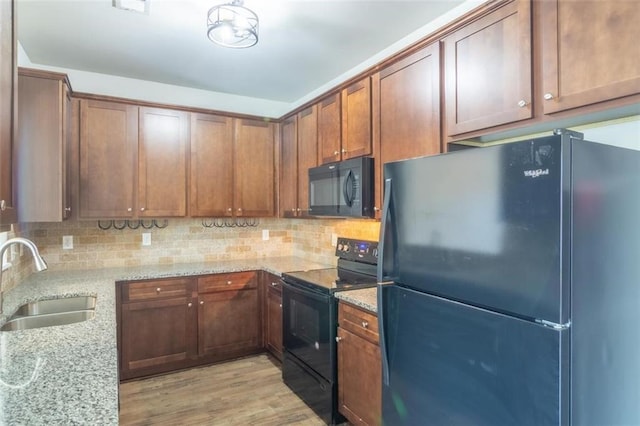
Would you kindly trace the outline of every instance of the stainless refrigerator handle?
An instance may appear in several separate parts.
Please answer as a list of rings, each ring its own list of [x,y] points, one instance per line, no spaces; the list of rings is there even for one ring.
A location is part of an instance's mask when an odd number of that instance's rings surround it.
[[[383,386],[389,386],[389,368],[388,351],[386,339],[385,324],[385,315],[383,301],[383,293],[386,287],[395,284],[392,282],[379,282],[377,291],[378,323],[379,342],[380,346],[382,370],[382,382]]]
[[[382,282],[385,277],[384,274],[385,239],[388,219],[389,219],[389,213],[391,194],[392,178],[385,179],[384,196],[383,209],[381,218],[381,222],[379,238],[379,245],[378,250],[379,256],[377,267],[377,281]]]

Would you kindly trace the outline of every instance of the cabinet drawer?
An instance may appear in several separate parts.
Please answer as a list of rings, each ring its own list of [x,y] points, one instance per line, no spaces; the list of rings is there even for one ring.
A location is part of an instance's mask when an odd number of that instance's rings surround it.
[[[370,312],[352,306],[341,301],[339,304],[338,319],[339,326],[353,333],[374,343],[378,344],[379,340],[378,331],[378,321],[377,316]]]
[[[257,287],[256,273],[253,271],[249,272],[245,272],[222,274],[216,274],[198,278],[198,292],[210,292],[232,290],[237,290],[255,288]]]
[[[123,291],[123,302],[131,301],[150,300],[173,297],[190,297],[193,287],[193,280],[188,278],[180,278],[178,279],[173,279],[146,281],[130,282],[124,284]]]

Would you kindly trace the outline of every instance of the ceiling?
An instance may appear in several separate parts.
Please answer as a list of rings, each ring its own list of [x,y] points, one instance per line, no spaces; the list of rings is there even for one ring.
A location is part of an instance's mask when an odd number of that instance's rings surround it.
[[[206,38],[207,9],[225,0],[150,0],[149,15],[113,8],[111,0],[18,0],[18,39],[32,63],[151,81],[192,88],[290,103],[337,77],[446,12],[461,4],[463,0],[376,1],[245,0],[245,6],[257,12],[260,20],[258,45],[248,49],[232,49],[219,47]]]

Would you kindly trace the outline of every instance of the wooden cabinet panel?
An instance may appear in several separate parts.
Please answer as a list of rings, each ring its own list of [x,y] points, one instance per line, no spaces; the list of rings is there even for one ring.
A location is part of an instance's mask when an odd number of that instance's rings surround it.
[[[191,113],[191,165],[190,215],[194,217],[221,217],[232,214],[233,194],[233,170],[232,166],[233,156],[233,119],[229,117]]]
[[[378,326],[377,315],[341,301],[338,307],[338,388],[339,410],[352,424],[367,425],[381,425],[381,357],[378,342]]]
[[[263,121],[242,119],[237,119],[235,129],[234,160],[234,215],[239,216],[270,217],[275,215],[275,160],[274,125]]]
[[[246,351],[257,350],[260,346],[260,318],[258,302],[258,292],[256,288],[251,290],[228,291],[200,294],[198,298],[198,330],[199,340],[198,347],[200,356],[213,356],[220,357],[227,353],[235,353]]]
[[[31,70],[21,69],[19,77],[19,101],[18,130],[15,148],[16,180],[17,184],[18,218],[20,222],[52,222],[61,221],[69,216],[70,209],[70,198],[67,189],[67,153],[69,142],[68,122],[70,114],[69,86],[65,75]]]
[[[234,290],[239,290],[257,288],[257,276],[256,272],[251,271],[249,272],[242,272],[223,274],[217,274],[200,277],[198,279],[198,293]]]
[[[437,154],[441,152],[440,111],[440,49],[438,43],[434,43],[408,57],[385,68],[373,76],[372,98],[374,153],[376,160],[375,208],[378,219],[381,212],[383,186],[384,188],[383,163],[396,161],[421,156]]]
[[[318,122],[317,105],[314,105],[298,113],[298,171],[297,212],[298,216],[307,216],[309,209],[309,188],[308,169],[318,165]]]
[[[640,49],[638,45],[640,38],[640,5],[634,1],[570,1],[548,0],[539,3],[542,10],[541,26],[543,57],[542,65],[543,75],[542,88],[543,102],[543,112],[547,114],[640,93]]]
[[[447,133],[450,136],[525,119],[532,117],[532,101],[531,6],[529,0],[515,0],[456,31],[444,39],[444,56]]]
[[[280,129],[281,133],[280,142],[280,169],[279,202],[279,215],[282,217],[292,217],[296,216],[298,205],[298,187],[303,183],[300,181],[301,175],[298,174],[298,152],[297,117],[295,115],[284,120],[281,124]]]
[[[353,84],[341,91],[342,101],[342,121],[341,158],[342,160],[371,154],[371,81],[368,76],[362,80]]]
[[[12,167],[13,145],[16,135],[17,94],[16,90],[17,86],[17,41],[15,19],[16,2],[12,0],[2,0],[0,4],[0,224],[16,223],[17,219],[17,212],[15,208],[13,198]]]
[[[279,359],[282,360],[283,343],[282,308],[282,289],[278,277],[269,274],[266,284],[266,292],[265,323],[265,345],[267,349]]]
[[[80,135],[80,218],[133,218],[135,202],[134,191],[137,181],[138,108],[132,105],[89,100],[81,100]]]
[[[322,164],[339,161],[341,157],[340,153],[341,149],[341,97],[340,93],[336,93],[327,97],[318,103],[318,154],[319,156],[318,163]]]
[[[189,278],[177,278],[175,279],[170,279],[132,282],[123,287],[122,292],[122,297],[124,302],[144,301],[165,298],[190,297],[193,290],[193,280]]]
[[[189,113],[164,109],[141,107],[139,111],[138,174],[138,216],[145,217],[178,217],[186,215],[187,165],[187,150],[189,138]]]

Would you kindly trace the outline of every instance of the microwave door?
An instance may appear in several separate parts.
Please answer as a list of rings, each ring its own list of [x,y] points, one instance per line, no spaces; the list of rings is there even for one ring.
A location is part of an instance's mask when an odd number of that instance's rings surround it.
[[[311,215],[330,215],[334,216],[338,214],[338,206],[340,197],[339,193],[339,189],[336,183],[338,179],[338,169],[336,165],[328,165],[309,169],[309,210]]]

